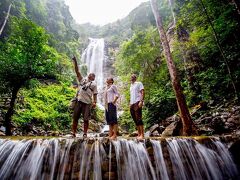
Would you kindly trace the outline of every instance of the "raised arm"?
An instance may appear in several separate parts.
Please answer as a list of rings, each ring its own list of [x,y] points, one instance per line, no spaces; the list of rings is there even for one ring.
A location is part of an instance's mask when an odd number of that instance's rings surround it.
[[[79,70],[77,62],[75,55],[72,59],[73,61],[75,72],[77,76],[78,81],[80,82],[83,78]]]

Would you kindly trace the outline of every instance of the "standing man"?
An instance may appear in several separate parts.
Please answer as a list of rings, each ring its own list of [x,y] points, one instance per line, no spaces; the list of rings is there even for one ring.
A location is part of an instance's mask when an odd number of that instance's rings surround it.
[[[138,134],[137,139],[142,140],[144,137],[144,128],[142,118],[142,108],[144,100],[144,87],[142,83],[140,82],[136,82],[137,78],[136,74],[132,74],[131,77],[130,95],[130,112],[133,119],[137,128]]]
[[[83,137],[87,137],[87,133],[89,125],[89,120],[91,107],[95,108],[96,107],[97,97],[98,92],[96,83],[94,82],[95,78],[95,74],[94,73],[90,73],[87,78],[83,78],[79,70],[77,62],[76,57],[74,57],[72,58],[74,66],[74,67],[77,77],[79,83],[79,87],[77,97],[77,103],[74,109],[73,115],[72,132],[73,137],[76,137],[77,126],[78,124],[78,118],[79,120],[81,113],[83,118],[84,124],[84,132]]]

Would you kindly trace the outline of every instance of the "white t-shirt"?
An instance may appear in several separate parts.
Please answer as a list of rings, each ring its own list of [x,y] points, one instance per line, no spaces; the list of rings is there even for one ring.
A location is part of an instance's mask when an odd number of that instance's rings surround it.
[[[131,105],[141,100],[142,96],[141,98],[141,93],[140,91],[144,89],[144,87],[142,83],[140,82],[135,82],[131,84],[130,89],[130,105]]]

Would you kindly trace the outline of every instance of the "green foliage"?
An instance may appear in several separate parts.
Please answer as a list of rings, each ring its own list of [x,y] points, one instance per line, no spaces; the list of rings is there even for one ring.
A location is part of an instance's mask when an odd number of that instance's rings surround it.
[[[197,95],[200,99],[205,100],[211,99],[220,100],[219,97],[226,98],[230,98],[234,96],[232,82],[234,82],[236,87],[239,87],[239,71],[240,67],[239,60],[240,56],[239,52],[240,46],[240,38],[238,35],[240,32],[239,16],[233,5],[227,1],[219,0],[221,1],[215,0],[212,1],[208,0],[202,0],[202,2],[197,0],[183,2],[180,0],[177,1],[178,7],[178,27],[184,27],[189,33],[189,40],[179,45],[181,46],[185,46],[188,50],[194,47],[196,48],[199,55],[198,62],[197,63],[202,65],[201,71],[194,74],[194,75],[200,86],[201,91]],[[227,65],[228,64],[232,77],[230,77]],[[220,48],[221,48],[223,52],[222,54]],[[223,55],[225,56],[225,61],[223,56]],[[219,42],[219,45],[216,43]]]
[[[123,113],[119,118],[118,120],[119,124],[121,127],[122,128],[126,131],[128,132],[132,132],[136,130],[135,124],[132,118],[130,113],[129,106],[126,106],[126,104],[123,108]]]
[[[176,99],[173,92],[169,89],[170,90],[164,89],[160,89],[156,90],[151,94],[151,98],[149,100],[146,104],[146,111],[145,116],[144,114],[147,123],[147,127],[149,127],[159,121],[163,120],[172,115],[176,112],[178,111],[176,101]]]
[[[91,118],[97,121],[98,122],[102,122],[102,124],[105,120],[105,116],[104,111],[97,107],[93,109],[92,107],[91,112]]]
[[[33,78],[43,78],[46,76],[53,76],[55,72],[56,52],[55,50],[47,45],[48,36],[45,32],[43,28],[37,26],[30,21],[26,19],[22,19],[12,18],[11,22],[11,33],[6,41],[5,45],[1,47],[0,64],[1,67],[0,72],[0,78],[2,83],[11,89],[13,87],[20,87],[29,80]]]
[[[115,65],[117,69],[117,73],[124,76],[124,80],[129,79],[131,73],[138,72],[139,76],[140,74],[143,79],[145,75],[146,76],[150,77],[154,72],[154,64],[155,62],[157,66],[160,66],[160,62],[156,62],[154,61],[159,61],[159,59],[155,59],[160,56],[159,38],[158,33],[154,28],[150,27],[148,30],[144,31],[137,31],[130,40],[126,41],[122,43],[120,51],[119,51]],[[127,67],[131,68],[129,69],[125,68]]]
[[[50,46],[55,48],[59,52],[65,54],[69,57],[72,57],[73,54],[79,58],[80,54],[78,49],[80,44],[79,40],[78,42],[79,34],[72,28],[72,24],[74,24],[74,21],[70,13],[68,8],[63,1],[59,0],[36,0],[32,1],[28,0],[2,0],[0,4],[0,13],[2,13],[0,17],[0,22],[3,22],[5,17],[4,11],[6,12],[11,1],[13,6],[10,15],[20,18],[26,18],[30,20],[40,26],[44,28],[47,33],[51,35],[50,41]],[[5,37],[9,36],[9,32],[10,31],[8,24],[7,25],[2,36]]]
[[[24,89],[20,93],[24,100],[23,104],[18,104],[16,108],[16,113],[13,117],[13,122],[15,122],[19,127],[23,128],[29,124],[33,124],[36,126],[40,126],[47,130],[69,130],[71,122],[71,117],[70,113],[68,109],[69,103],[72,98],[76,94],[75,90],[63,84],[61,85],[51,84],[53,85],[39,85],[39,86],[29,90]]]
[[[56,63],[56,74],[58,81],[64,82],[70,84],[70,82],[74,81],[75,76],[76,76],[74,72],[73,71],[73,67],[72,63],[69,59],[69,57],[64,54],[57,54],[57,57],[55,57],[59,60]]]

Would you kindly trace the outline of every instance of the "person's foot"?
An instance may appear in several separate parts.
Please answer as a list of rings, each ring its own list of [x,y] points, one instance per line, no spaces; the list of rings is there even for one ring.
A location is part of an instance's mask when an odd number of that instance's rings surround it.
[[[76,133],[71,132],[71,135],[74,139],[76,137]]]
[[[143,137],[145,136],[141,135],[137,137],[137,140],[143,140],[145,138]]]
[[[110,137],[110,140],[117,140],[117,136],[115,135],[114,135]]]

